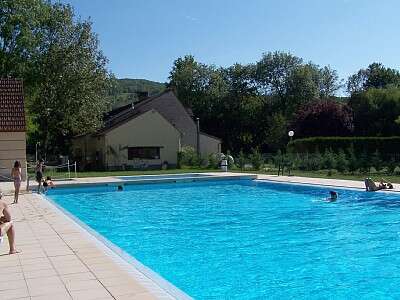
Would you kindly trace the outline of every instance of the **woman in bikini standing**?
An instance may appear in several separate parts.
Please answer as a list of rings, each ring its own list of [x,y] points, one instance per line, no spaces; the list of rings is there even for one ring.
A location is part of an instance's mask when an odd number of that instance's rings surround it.
[[[11,174],[11,178],[13,179],[14,183],[15,190],[14,197],[14,204],[18,203],[19,189],[20,191],[21,182],[22,178],[21,165],[19,161],[15,161],[14,166],[12,169]]]

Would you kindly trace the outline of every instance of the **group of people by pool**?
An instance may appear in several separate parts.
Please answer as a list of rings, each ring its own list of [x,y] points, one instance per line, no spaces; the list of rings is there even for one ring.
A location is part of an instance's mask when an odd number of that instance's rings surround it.
[[[38,161],[37,162],[35,169],[35,174],[36,180],[38,184],[38,193],[41,193],[42,191],[46,192],[49,188],[53,188],[54,184],[50,176],[47,176],[44,180],[44,162],[42,159]],[[14,165],[11,171],[11,179],[13,180],[14,184],[15,191],[14,194],[14,204],[18,204],[18,198],[21,185],[22,177],[21,163],[19,161],[15,161]]]
[[[382,178],[381,179],[378,183],[375,183],[371,178],[367,178],[364,180],[366,191],[371,192],[387,189],[394,189],[393,184],[387,181]],[[331,202],[335,202],[336,201],[338,197],[338,193],[335,191],[330,191],[329,194],[329,198],[328,196],[327,201]]]
[[[364,181],[366,189],[366,191],[370,191],[371,192],[386,189],[393,189],[393,187],[392,183],[389,182],[384,180],[383,177],[377,184],[370,178],[366,178]]]
[[[47,176],[45,180],[44,177],[44,162],[42,159],[37,162],[35,169],[36,176],[36,180],[38,184],[38,193],[41,193],[42,191],[46,192],[48,189],[49,188],[53,188],[54,186],[54,184],[50,176]]]

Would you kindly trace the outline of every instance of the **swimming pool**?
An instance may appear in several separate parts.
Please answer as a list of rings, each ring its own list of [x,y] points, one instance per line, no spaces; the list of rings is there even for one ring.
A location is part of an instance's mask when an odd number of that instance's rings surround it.
[[[247,180],[229,180],[188,183],[137,185],[126,185],[123,192],[109,191],[98,188],[77,188],[53,190],[48,195],[53,201],[74,215],[93,229],[195,299],[297,299],[400,298],[400,197],[389,193],[367,193],[355,190],[339,189],[339,200],[333,204],[325,201],[329,188],[262,182]]]

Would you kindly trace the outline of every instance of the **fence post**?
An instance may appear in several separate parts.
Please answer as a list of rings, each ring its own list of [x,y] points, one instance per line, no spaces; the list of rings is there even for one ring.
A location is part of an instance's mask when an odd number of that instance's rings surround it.
[[[69,160],[68,158],[67,163],[68,175],[68,179],[71,179],[70,172],[70,167]]]
[[[26,168],[25,173],[26,179],[28,182],[28,163],[26,160],[25,165]]]
[[[28,169],[29,165],[27,159],[25,163],[26,165],[26,191],[29,191],[29,180]]]
[[[77,164],[75,160],[74,164],[74,168],[75,178],[77,178]]]

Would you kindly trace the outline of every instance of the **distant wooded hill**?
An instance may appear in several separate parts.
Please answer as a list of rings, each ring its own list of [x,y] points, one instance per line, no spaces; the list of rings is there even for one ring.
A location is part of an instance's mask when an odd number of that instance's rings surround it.
[[[150,96],[154,95],[163,91],[167,86],[163,83],[142,79],[116,79],[115,83],[110,91],[110,95],[109,95],[112,104],[112,108],[116,108],[130,103],[139,101],[139,97],[138,95],[146,93]]]

